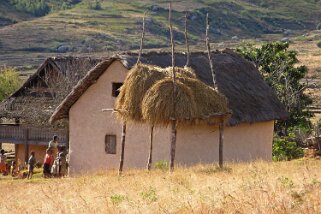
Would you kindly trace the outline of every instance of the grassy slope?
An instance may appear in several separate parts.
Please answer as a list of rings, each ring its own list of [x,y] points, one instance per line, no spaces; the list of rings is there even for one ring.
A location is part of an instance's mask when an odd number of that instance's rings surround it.
[[[117,213],[237,213],[318,213],[321,208],[321,175],[320,160],[306,160],[302,159],[297,161],[271,163],[259,162],[244,164],[232,164],[222,171],[213,166],[198,166],[190,168],[177,168],[173,174],[156,170],[149,172],[136,170],[126,171],[122,177],[118,177],[116,172],[101,173],[93,176],[86,176],[75,178],[44,180],[38,177],[30,181],[25,180],[17,181],[0,181],[0,213],[34,212],[45,213],[54,211],[64,213],[101,213],[106,212]]]
[[[0,0],[0,27],[4,25],[5,25],[22,21],[23,20],[28,20],[32,19],[32,16],[28,14],[18,11],[13,7],[9,4],[7,0]]]
[[[166,4],[148,0],[138,1],[119,0],[117,1],[103,1],[101,10],[89,10],[85,2],[78,4],[71,9],[54,13],[44,17],[0,29],[0,34],[3,45],[3,50],[17,50],[45,52],[56,51],[60,45],[67,45],[72,52],[80,52],[112,50],[126,50],[138,47],[141,24],[141,18],[144,11],[149,11],[147,26],[146,47],[160,47],[168,45],[167,18]],[[318,12],[321,8],[321,4],[306,0],[295,0],[295,3],[286,1],[266,0],[267,3],[257,5],[245,0],[241,1],[231,0],[225,1],[221,0],[207,1],[195,0],[188,3],[184,1],[174,1],[174,25],[178,42],[183,42],[183,10],[190,10],[190,33],[193,41],[198,43],[203,36],[205,12],[209,12],[213,20],[213,27],[212,36],[216,38],[230,38],[235,35],[242,37],[250,37],[259,36],[264,33],[281,32],[285,29],[302,30],[315,28],[321,17]],[[159,5],[158,9],[151,11],[151,5]]]

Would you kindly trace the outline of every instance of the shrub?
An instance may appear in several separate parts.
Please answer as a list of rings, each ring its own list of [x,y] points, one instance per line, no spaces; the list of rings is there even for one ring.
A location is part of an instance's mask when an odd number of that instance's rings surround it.
[[[161,161],[158,161],[154,163],[154,167],[155,169],[159,169],[164,171],[169,170],[169,162],[164,160],[159,160]]]
[[[21,82],[19,78],[18,72],[12,68],[5,68],[7,67],[0,69],[0,101],[2,101],[4,99],[16,90],[17,90],[20,85]]]
[[[275,161],[290,160],[298,158],[303,157],[304,153],[303,154],[303,149],[297,146],[296,142],[295,142],[289,137],[275,137],[273,141],[272,150],[273,160]]]
[[[97,10],[101,10],[102,8],[101,1],[99,0],[95,0],[94,2],[90,1],[88,1],[87,5],[88,9]]]
[[[321,48],[321,41],[318,41],[317,44],[318,47]]]
[[[316,28],[317,30],[321,30],[321,21],[317,26]]]

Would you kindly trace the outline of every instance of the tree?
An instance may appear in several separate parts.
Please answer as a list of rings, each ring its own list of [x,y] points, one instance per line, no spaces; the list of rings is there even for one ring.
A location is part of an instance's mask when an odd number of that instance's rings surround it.
[[[18,89],[21,83],[19,76],[17,71],[11,68],[2,68],[4,69],[0,69],[0,101],[4,100],[7,97],[16,90]]]
[[[290,44],[281,42],[275,42],[262,45],[259,49],[251,45],[244,45],[236,50],[247,59],[253,62],[256,67],[260,72],[265,80],[275,91],[279,99],[284,105],[289,114],[288,119],[281,121],[277,121],[276,126],[276,131],[282,131],[287,136],[289,127],[297,126],[308,121],[311,114],[305,110],[308,105],[312,103],[312,101],[309,96],[303,93],[307,85],[301,81],[308,71],[306,66],[297,66],[298,61],[297,56],[297,52],[288,50]]]

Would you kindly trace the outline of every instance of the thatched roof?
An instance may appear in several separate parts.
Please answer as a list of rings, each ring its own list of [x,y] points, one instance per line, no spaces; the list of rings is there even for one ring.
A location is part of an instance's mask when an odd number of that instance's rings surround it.
[[[56,57],[46,59],[42,65],[37,70],[34,74],[30,76],[18,90],[0,104],[0,118],[13,119],[18,119],[23,123],[31,124],[34,126],[49,126],[48,121],[53,112],[62,100],[62,99],[66,97],[77,82],[82,79],[89,69],[93,67],[103,59],[94,59],[87,57]]]
[[[221,52],[212,52],[212,58],[216,74],[216,78],[219,92],[225,95],[228,99],[229,107],[232,111],[232,116],[229,121],[229,125],[235,125],[241,123],[251,123],[286,118],[287,114],[284,107],[277,98],[274,92],[264,81],[258,71],[253,64],[243,58],[239,55],[230,50],[226,50]],[[112,61],[117,60],[121,62],[127,69],[131,69],[136,64],[137,58],[137,53],[129,53],[116,56],[98,65],[87,74],[57,108],[51,118],[51,122],[64,118],[68,118],[68,112],[71,107],[81,96],[93,83],[93,81],[98,79],[101,74],[108,68]],[[206,84],[213,86],[211,73],[206,53],[200,52],[195,53],[191,53],[191,57],[190,66],[195,70],[197,78]],[[159,66],[164,68],[171,66],[171,54],[163,52],[160,53],[154,52],[142,54],[141,63]],[[184,66],[186,62],[186,55],[178,52],[175,56],[175,64],[180,67]]]

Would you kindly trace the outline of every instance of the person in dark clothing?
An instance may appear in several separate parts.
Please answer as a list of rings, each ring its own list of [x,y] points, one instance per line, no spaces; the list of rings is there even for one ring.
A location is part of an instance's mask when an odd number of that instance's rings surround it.
[[[35,152],[32,151],[28,161],[28,173],[27,178],[30,179],[32,178],[34,169],[36,162],[35,156]]]
[[[53,164],[54,158],[52,154],[52,150],[51,149],[47,149],[46,151],[45,160],[44,158],[43,173],[45,178],[51,176],[51,168]]]

